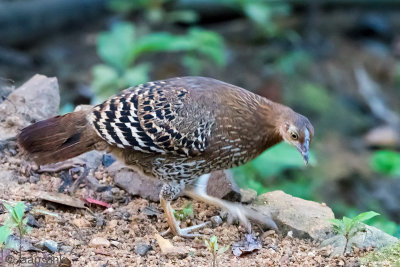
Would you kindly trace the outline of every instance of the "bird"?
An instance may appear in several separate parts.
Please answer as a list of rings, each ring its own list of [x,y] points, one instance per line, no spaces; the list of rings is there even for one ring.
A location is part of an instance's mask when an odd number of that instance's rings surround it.
[[[205,223],[185,228],[180,227],[174,216],[171,201],[182,191],[191,197],[227,210],[251,231],[249,220],[267,220],[266,224],[276,229],[276,223],[270,218],[264,218],[256,212],[238,203],[234,203],[207,195],[204,188],[212,171],[229,169],[244,164],[253,159],[272,146],[283,141],[293,145],[300,153],[307,166],[309,159],[309,149],[314,133],[314,128],[308,119],[285,105],[277,103],[237,86],[207,77],[187,76],[149,82],[126,89],[111,97],[107,100],[87,110],[76,111],[37,122],[21,130],[17,138],[19,147],[40,165],[63,161],[92,150],[101,150],[111,153],[125,165],[153,178],[161,180],[163,184],[160,194],[160,200],[169,228],[167,232],[184,237],[193,237],[199,235],[193,232],[207,224]],[[203,186],[195,187],[197,181]]]

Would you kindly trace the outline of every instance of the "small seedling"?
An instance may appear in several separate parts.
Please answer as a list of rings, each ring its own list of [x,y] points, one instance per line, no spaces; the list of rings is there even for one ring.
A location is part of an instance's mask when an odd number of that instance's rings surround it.
[[[351,219],[345,216],[341,220],[339,219],[331,219],[332,224],[333,222],[334,230],[337,234],[342,235],[345,237],[346,241],[343,253],[344,255],[345,253],[350,240],[359,232],[361,232],[365,231],[365,226],[361,223],[368,220],[376,216],[381,215],[373,211],[369,211],[360,214],[355,217]]]
[[[4,262],[4,249],[6,245],[8,237],[11,235],[12,231],[7,225],[4,225],[0,227],[0,242],[1,258],[1,262]]]
[[[229,245],[219,248],[217,238],[215,235],[211,237],[209,241],[205,239],[205,243],[207,248],[211,253],[213,257],[213,261],[212,265],[213,267],[217,267],[218,266],[217,261],[217,255],[223,254],[225,252],[229,249]]]
[[[176,220],[180,221],[184,221],[189,217],[193,215],[193,206],[192,202],[189,202],[183,209],[179,210],[174,210],[174,215]]]
[[[12,228],[16,228],[19,236],[19,257],[21,260],[22,254],[22,244],[23,236],[29,232],[30,228],[27,224],[27,218],[24,218],[24,216],[26,205],[22,202],[18,202],[14,207],[8,204],[4,203],[3,204],[9,213],[9,215],[5,224],[7,227]]]

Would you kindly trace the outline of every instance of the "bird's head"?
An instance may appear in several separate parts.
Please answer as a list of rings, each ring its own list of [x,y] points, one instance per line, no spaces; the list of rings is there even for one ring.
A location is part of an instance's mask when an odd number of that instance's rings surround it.
[[[310,144],[314,134],[314,129],[312,125],[308,119],[304,116],[293,111],[291,111],[285,118],[282,122],[279,130],[283,140],[288,143],[296,147],[301,154],[303,158],[306,165],[308,164],[309,158],[309,150]]]

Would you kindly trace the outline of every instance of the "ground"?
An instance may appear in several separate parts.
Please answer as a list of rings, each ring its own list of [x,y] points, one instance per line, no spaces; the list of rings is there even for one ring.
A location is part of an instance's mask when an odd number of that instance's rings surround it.
[[[112,202],[110,209],[92,205],[85,209],[75,208],[40,200],[37,196],[38,191],[57,192],[63,182],[59,175],[54,173],[42,173],[38,179],[27,174],[34,172],[36,166],[32,164],[21,159],[17,156],[4,156],[0,161],[0,176],[2,180],[0,194],[1,201],[24,201],[32,205],[32,212],[41,227],[35,228],[25,237],[34,245],[43,240],[52,240],[58,243],[60,251],[53,254],[45,251],[23,253],[23,257],[44,257],[55,256],[67,259],[62,266],[82,266],[211,266],[212,258],[203,241],[216,234],[220,245],[230,245],[244,238],[245,231],[243,227],[235,225],[228,225],[225,219],[221,225],[200,230],[204,237],[192,239],[186,239],[178,237],[166,236],[175,247],[183,248],[186,252],[178,255],[168,254],[163,256],[154,235],[167,229],[167,225],[158,203],[130,196],[124,191],[113,186],[113,180],[102,165],[93,175],[102,184],[111,186],[111,190],[101,193],[96,193],[83,183],[72,196],[77,197],[89,197]],[[255,233],[262,240],[262,248],[258,250],[241,257],[235,257],[230,249],[218,257],[219,266],[359,266],[358,256],[365,255],[366,251],[357,251],[350,255],[329,258],[329,248],[319,249],[318,243],[308,240],[302,240],[271,231],[262,232],[257,226],[253,226]],[[218,209],[195,201],[193,218],[187,220],[184,224],[197,224],[221,213]],[[183,208],[190,199],[181,197],[172,204],[176,208]],[[144,249],[147,245],[152,246],[145,256],[139,256],[138,250]],[[34,212],[39,210],[58,214],[59,217]],[[95,237],[100,237],[100,245],[93,244]],[[10,254],[15,260],[18,255],[15,250]],[[1,214],[0,220],[4,219],[5,214]]]

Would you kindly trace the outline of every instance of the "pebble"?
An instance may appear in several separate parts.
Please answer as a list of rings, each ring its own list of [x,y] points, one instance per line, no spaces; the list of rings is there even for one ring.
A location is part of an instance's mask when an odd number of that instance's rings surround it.
[[[240,189],[241,200],[239,200],[243,203],[252,203],[257,197],[257,192],[255,190],[251,189],[247,188],[249,189]]]
[[[119,248],[120,244],[120,242],[116,241],[111,241],[110,244],[115,247]]]
[[[29,178],[29,182],[32,183],[38,183],[36,182],[40,181],[40,177],[39,176],[35,176],[31,175]]]
[[[89,243],[89,246],[92,247],[96,248],[99,247],[106,247],[106,248],[110,247],[111,244],[110,243],[108,240],[102,237],[96,237],[92,239],[91,239]]]
[[[27,182],[28,180],[28,178],[24,176],[19,176],[18,179],[18,184],[23,184]]]
[[[43,247],[47,249],[50,252],[54,253],[59,251],[58,244],[58,243],[52,240],[45,240],[43,243]]]
[[[117,227],[118,225],[118,220],[112,220],[108,222],[108,227],[112,229]]]
[[[138,255],[143,256],[145,256],[149,251],[153,249],[151,245],[142,243],[140,243],[135,246],[135,251]]]
[[[111,190],[112,194],[118,194],[120,191],[120,189],[115,187],[114,186]]]
[[[213,216],[212,218],[211,216],[211,220],[213,227],[214,227],[218,226],[222,224],[222,218],[219,216]]]
[[[64,245],[60,247],[61,251],[68,253],[70,253],[71,252],[73,248],[70,246],[64,246]]]
[[[111,191],[106,191],[102,193],[102,200],[109,203],[112,203],[114,199],[113,195]]]
[[[72,219],[72,224],[78,227],[79,228],[83,228],[92,226],[91,225],[91,223],[87,220],[83,218],[77,218],[73,220]]]
[[[27,214],[26,217],[27,221],[27,225],[32,227],[39,228],[40,226],[40,225],[37,220],[36,220],[32,214]]]

